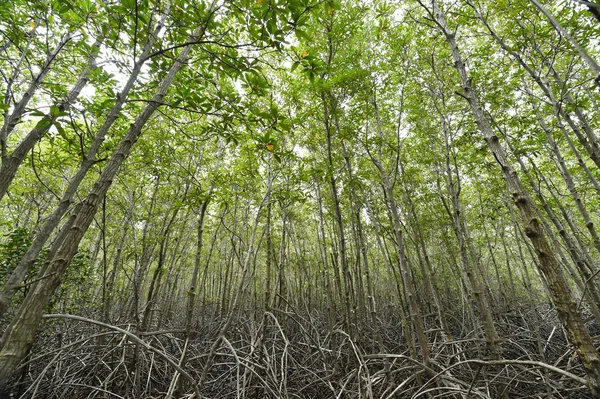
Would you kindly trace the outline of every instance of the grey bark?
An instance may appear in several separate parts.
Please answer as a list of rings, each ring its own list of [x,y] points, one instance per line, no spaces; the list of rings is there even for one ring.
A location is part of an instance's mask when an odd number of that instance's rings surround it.
[[[52,255],[46,263],[39,280],[33,287],[2,336],[0,354],[0,389],[4,389],[8,383],[14,370],[26,354],[28,349],[33,343],[36,332],[42,320],[42,314],[76,252],[85,233],[89,227],[104,196],[110,187],[123,161],[131,151],[141,134],[144,126],[164,99],[175,77],[187,60],[192,45],[187,45],[182,50],[169,71],[161,83],[152,99],[138,116],[111,157],[89,194],[71,217],[72,222],[62,241],[58,243],[58,248],[54,248],[50,251]],[[200,27],[193,31],[189,42],[195,42],[203,31]]]
[[[25,254],[7,280],[0,294],[0,315],[4,314],[9,307],[12,299],[19,286],[37,258],[51,234],[58,226],[61,220],[73,203],[73,199],[80,185],[90,168],[97,162],[96,155],[105,139],[107,133],[114,123],[138,77],[143,65],[155,42],[158,34],[162,28],[166,19],[166,12],[145,44],[139,60],[134,67],[129,78],[104,122],[97,132],[91,144],[79,169],[67,187],[56,208],[43,225]],[[75,99],[87,81],[91,66],[95,66],[95,59],[91,55],[86,70],[63,104],[64,110]],[[39,134],[35,128],[24,140],[21,144],[30,146],[23,155],[38,142],[32,134]],[[4,175],[0,169],[0,180],[4,179]],[[68,224],[63,227],[63,231],[68,231]],[[2,187],[0,182],[0,199],[2,194]],[[27,137],[32,137],[29,143]],[[13,154],[20,150],[16,149]]]
[[[545,278],[546,285],[570,341],[574,346],[588,376],[587,382],[591,392],[594,397],[600,398],[600,356],[594,346],[589,332],[577,307],[568,283],[561,269],[554,252],[549,244],[535,211],[535,205],[529,195],[516,172],[508,161],[506,153],[498,137],[491,127],[489,120],[480,104],[478,96],[467,73],[465,64],[456,41],[455,32],[448,27],[445,14],[437,6],[434,0],[432,10],[425,7],[434,19],[448,42],[455,63],[455,67],[460,77],[462,88],[478,127],[497,163],[507,184],[510,195],[520,213],[522,223],[525,225],[525,232],[534,247],[539,259],[539,268],[541,273]]]

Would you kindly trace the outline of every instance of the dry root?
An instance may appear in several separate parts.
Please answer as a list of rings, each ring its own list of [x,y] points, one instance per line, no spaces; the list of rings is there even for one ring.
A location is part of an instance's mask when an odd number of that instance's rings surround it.
[[[219,332],[220,322],[215,319],[195,328],[189,342],[187,363],[178,365],[185,342],[184,330],[174,329],[134,334],[131,325],[112,326],[81,317],[54,315],[47,323],[47,328],[15,379],[11,396],[15,398],[188,398],[200,396],[204,398],[491,398],[509,397],[514,398],[584,398],[588,395],[583,372],[553,313],[547,310],[541,319],[533,320],[530,314],[514,312],[504,316],[505,324],[499,325],[506,340],[501,344],[503,360],[487,359],[482,342],[471,332],[452,331],[452,342],[437,329],[428,331],[432,357],[429,365],[410,357],[401,327],[397,322],[379,322],[379,331],[385,351],[381,351],[373,330],[367,323],[359,328],[360,336],[351,337],[340,324],[328,332],[327,323],[320,315],[276,312],[263,313],[240,312],[235,323],[220,345],[203,386],[198,385],[208,352]],[[396,320],[391,316],[385,320]]]

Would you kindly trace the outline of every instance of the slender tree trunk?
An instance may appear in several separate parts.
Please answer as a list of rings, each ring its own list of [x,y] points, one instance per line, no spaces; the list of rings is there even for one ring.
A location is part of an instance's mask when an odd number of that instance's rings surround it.
[[[479,277],[476,272],[480,270],[474,268],[469,255],[469,243],[471,239],[466,228],[460,196],[461,189],[459,172],[456,163],[451,163],[451,158],[455,157],[454,150],[451,150],[451,142],[446,121],[442,118],[442,130],[444,135],[445,173],[446,185],[451,204],[449,205],[443,193],[440,180],[441,173],[436,166],[436,182],[441,202],[452,223],[453,230],[458,242],[462,269],[466,278],[465,285],[469,294],[474,300],[479,320],[482,325],[487,347],[492,357],[497,359],[501,357],[498,345],[500,338],[495,327],[490,307]]]
[[[159,22],[145,44],[139,60],[135,65],[124,87],[104,122],[97,132],[78,171],[70,182],[55,210],[49,217],[35,237],[27,251],[7,280],[0,294],[0,316],[7,311],[12,299],[27,273],[31,268],[51,234],[58,226],[61,220],[71,206],[78,189],[91,167],[97,163],[96,156],[101,147],[108,132],[116,120],[129,94],[135,83],[144,63],[151,51],[156,39],[164,24],[169,9]],[[95,66],[95,53],[91,53],[87,68],[62,105],[64,110],[75,100],[87,81],[89,73]],[[20,145],[28,146],[27,151],[34,145],[37,140],[28,141],[34,132],[32,131]],[[0,168],[0,176],[8,176],[10,172],[3,172]],[[68,223],[62,228],[65,233],[70,227]],[[13,155],[19,155],[19,146]],[[0,182],[0,199],[2,196],[2,186]],[[18,158],[14,158],[16,163]],[[14,173],[18,164],[16,164]]]
[[[282,219],[281,236],[281,240],[279,250],[279,258],[277,263],[278,277],[278,293],[277,308],[282,309],[288,301],[288,290],[286,276],[286,265],[287,259],[286,248],[288,244],[287,240],[288,230],[287,212],[286,211],[287,205],[281,204]]]
[[[328,262],[328,257],[327,238],[325,232],[325,226],[323,214],[323,206],[320,186],[318,178],[314,178],[318,205],[319,219],[318,235],[321,241],[320,245],[322,264],[322,271],[324,275],[326,295],[326,299],[328,318],[328,332],[331,333],[333,328],[334,322],[333,315],[335,312],[335,300],[331,286],[331,280]],[[314,161],[314,167],[316,171],[316,158]]]
[[[380,221],[378,216],[372,208],[368,200],[366,204],[369,215],[374,222],[373,224],[375,232],[376,240],[378,246],[385,263],[388,271],[388,275],[394,283],[398,299],[400,303],[399,309],[400,308],[403,325],[407,323],[408,317],[404,310],[405,309],[404,302],[404,297],[402,289],[403,284],[402,279],[397,269],[392,266],[392,260],[388,249],[381,232],[380,227]],[[407,337],[413,334],[407,334],[406,333]]]
[[[332,192],[333,202],[338,239],[339,251],[339,257],[341,265],[342,279],[344,284],[341,288],[344,296],[343,303],[345,310],[345,318],[349,335],[355,337],[353,324],[355,316],[353,312],[354,298],[350,272],[348,265],[346,242],[341,209],[338,193],[337,184],[334,173],[334,166],[332,152],[332,137],[330,116],[329,109],[325,94],[321,94],[324,110],[324,120],[327,139],[327,152],[329,181]]]
[[[355,180],[349,155],[344,142],[341,143],[341,144],[347,172],[350,183],[350,187],[352,198],[353,210],[356,226],[356,231],[360,257],[362,258],[362,263],[365,275],[367,296],[367,305],[370,312],[371,322],[374,327],[377,324],[376,311],[373,304],[374,300],[371,278],[369,267],[367,241],[366,239],[361,216],[362,208],[358,195],[354,186],[354,180]],[[339,127],[336,119],[336,126],[339,133]],[[362,281],[362,274],[357,277]]]
[[[18,123],[22,118],[30,101],[50,70],[52,64],[68,42],[74,37],[70,32],[62,38],[55,49],[48,54],[43,66],[35,77],[30,83],[19,102],[14,105],[14,109],[10,115],[6,112],[2,126],[0,129],[0,156],[2,163],[0,178],[0,200],[3,197],[10,182],[9,175],[4,169],[5,163],[10,162],[7,153],[8,138]],[[4,103],[8,104],[10,97],[9,92],[14,80],[12,77],[7,86],[7,90]],[[24,61],[27,51],[26,49],[20,61]],[[27,45],[28,47],[33,37],[33,31]],[[18,66],[15,70],[15,75],[19,73]]]
[[[203,237],[204,221],[207,209],[214,186],[213,182],[206,198],[202,203],[200,208],[197,225],[196,248],[194,267],[192,274],[191,284],[189,289],[188,294],[185,312],[185,339],[180,360],[178,365],[183,368],[187,364],[188,351],[192,330],[192,325],[198,288],[198,280],[200,273],[203,244]],[[181,397],[182,382],[179,373],[175,373],[171,381],[171,385],[166,399],[171,398],[171,394],[174,388],[177,387],[175,397]]]
[[[400,212],[398,208],[389,175],[383,166],[381,146],[379,146],[377,158],[371,156],[371,160],[379,172],[381,178],[387,201],[388,209],[391,216],[398,257],[398,263],[401,273],[410,314],[410,319],[413,324],[416,336],[424,363],[428,365],[430,361],[430,355],[429,346],[425,332],[425,326],[422,314],[416,295],[416,286],[407,259],[401,221]],[[377,119],[377,129],[381,138],[383,134],[375,97],[373,95],[373,104]]]
[[[510,164],[507,159],[506,153],[486,116],[468,76],[464,62],[455,39],[455,33],[447,25],[445,16],[433,1],[433,10],[429,10],[444,35],[450,47],[457,71],[460,77],[462,87],[480,131],[488,145],[499,166],[507,185],[511,196],[521,215],[521,219],[525,226],[525,232],[535,249],[539,260],[540,271],[544,276],[547,287],[570,341],[575,347],[588,377],[588,385],[594,397],[600,398],[600,356],[594,345],[573,297],[568,283],[563,274],[554,252],[548,242],[539,220],[535,212],[535,206],[527,191],[522,184],[519,177]]]
[[[171,232],[171,228],[179,212],[180,208],[178,206],[173,212],[166,225],[160,232],[158,256],[158,261],[153,274],[148,291],[147,297],[142,318],[140,331],[144,332],[148,331],[152,323],[153,315],[155,308],[156,301],[160,287],[162,279],[165,273],[168,243],[170,242]]]
[[[78,248],[79,244],[92,221],[102,199],[110,187],[123,161],[127,156],[138,139],[145,124],[162,102],[176,75],[187,60],[192,45],[187,45],[181,51],[170,70],[159,86],[156,94],[131,126],[99,177],[87,198],[83,201],[72,216],[73,222],[59,248],[54,248],[50,251],[53,256],[47,261],[42,274],[33,287],[4,333],[1,341],[2,347],[0,351],[0,389],[6,388],[12,374],[19,363],[23,359],[34,340],[35,334],[42,320],[42,314]],[[202,31],[201,28],[196,28],[188,41],[193,42],[197,41]]]
[[[416,244],[417,250],[423,258],[425,267],[424,271],[427,277],[428,290],[434,302],[438,319],[444,336],[442,337],[446,340],[452,340],[452,336],[445,317],[441,299],[440,300],[439,290],[435,280],[433,269],[430,258],[419,222],[418,217],[409,194],[407,196],[413,219],[412,225],[415,232],[417,242]]]
[[[267,182],[266,191],[256,212],[253,225],[249,233],[247,248],[245,256],[241,263],[241,275],[232,301],[231,310],[227,315],[219,332],[208,353],[206,362],[199,378],[198,386],[202,389],[207,379],[209,369],[212,365],[213,360],[222,341],[234,320],[235,312],[246,292],[248,284],[247,278],[251,260],[255,254],[254,253],[256,233],[261,213],[264,206],[271,193],[273,178]]]
[[[114,258],[112,260],[112,269],[107,279],[106,288],[106,296],[102,306],[102,321],[110,325],[110,318],[114,294],[115,284],[121,263],[122,252],[126,244],[128,223],[126,219],[120,232],[120,238]]]

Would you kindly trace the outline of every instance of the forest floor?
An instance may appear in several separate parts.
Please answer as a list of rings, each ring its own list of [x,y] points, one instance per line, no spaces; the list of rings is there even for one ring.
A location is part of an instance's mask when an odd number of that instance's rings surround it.
[[[580,377],[584,374],[552,307],[543,305],[534,309],[523,307],[497,314],[497,328],[502,337],[500,361],[486,354],[485,344],[477,332],[463,328],[465,315],[458,312],[452,316],[451,336],[434,329],[427,331],[431,355],[427,364],[407,343],[402,333],[402,322],[395,308],[384,309],[378,316],[378,330],[370,323],[364,323],[351,332],[341,323],[329,327],[326,315],[315,312],[298,312],[293,310],[265,312],[238,311],[229,330],[215,346],[224,322],[213,309],[206,309],[199,315],[186,351],[187,360],[182,368],[188,375],[181,379],[174,366],[180,363],[184,344],[182,325],[174,319],[158,330],[135,334],[132,324],[116,324],[110,327],[96,325],[87,321],[59,318],[48,320],[36,346],[21,369],[10,398],[190,398],[199,390],[203,398],[548,398],[587,398],[589,394]],[[590,327],[594,336],[600,333],[597,324]],[[211,347],[215,355],[210,359]]]

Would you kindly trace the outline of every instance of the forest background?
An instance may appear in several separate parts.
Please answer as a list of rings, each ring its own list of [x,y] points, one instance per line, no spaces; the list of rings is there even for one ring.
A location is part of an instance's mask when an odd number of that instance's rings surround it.
[[[600,267],[600,212],[599,69],[600,5],[592,1],[500,0],[496,1],[216,0],[212,2],[173,0],[16,0],[0,3],[0,156],[0,392],[4,397],[85,398],[356,398],[479,397],[600,398]]]

